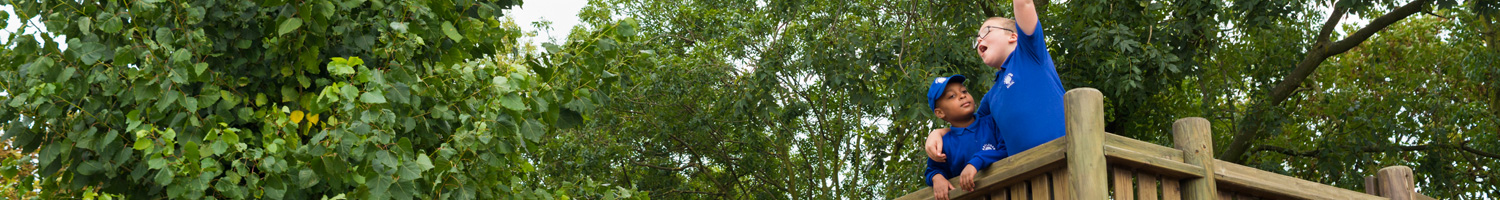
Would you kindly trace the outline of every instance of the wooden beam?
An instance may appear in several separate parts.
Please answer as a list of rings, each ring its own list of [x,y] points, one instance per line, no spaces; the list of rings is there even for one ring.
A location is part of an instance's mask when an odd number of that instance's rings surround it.
[[[1200,178],[1204,177],[1207,171],[1202,167],[1181,162],[1172,161],[1144,155],[1138,152],[1131,151],[1112,146],[1106,146],[1104,150],[1107,159],[1111,166],[1129,166],[1141,171],[1154,173],[1173,178],[1187,179]]]
[[[1413,200],[1417,199],[1415,191],[1413,170],[1405,166],[1392,166],[1380,169],[1377,173],[1380,194],[1393,200]]]
[[[1004,186],[1022,182],[1033,176],[1040,175],[1050,172],[1061,170],[1065,167],[1063,161],[1066,156],[1063,151],[1069,141],[1059,139],[1040,145],[1022,153],[1003,159],[992,164],[987,169],[981,170],[975,175],[976,190],[972,192],[957,189],[950,191],[950,199],[965,199],[981,197],[993,191],[1005,190]],[[910,193],[897,199],[929,200],[934,198],[931,187],[924,187],[923,189]],[[957,184],[959,179],[955,177],[949,179],[950,183]]]
[[[1183,151],[1178,149],[1171,148],[1122,136],[1111,133],[1106,133],[1104,137],[1104,146],[1113,146],[1119,148],[1141,153],[1148,156],[1179,162],[1183,162]]]
[[[1264,198],[1277,199],[1358,199],[1381,200],[1385,198],[1314,182],[1249,167],[1220,160],[1215,160],[1215,166],[1214,177],[1220,188],[1242,192],[1249,192]]]
[[[1108,190],[1107,175],[1107,164],[1103,153],[1104,113],[1102,92],[1092,88],[1078,88],[1068,91],[1065,95],[1065,108],[1067,132],[1064,137],[1070,142],[1066,151],[1070,185],[1072,190],[1070,199],[1088,200],[1105,199]]]
[[[1215,169],[1211,133],[1209,121],[1203,118],[1193,117],[1176,120],[1173,125],[1174,146],[1183,152],[1183,159],[1185,163],[1202,167],[1205,175],[1213,173],[1209,170]],[[1200,178],[1183,179],[1183,199],[1194,199],[1211,200],[1217,198],[1216,194],[1218,190],[1215,184],[1215,176],[1204,176]]]

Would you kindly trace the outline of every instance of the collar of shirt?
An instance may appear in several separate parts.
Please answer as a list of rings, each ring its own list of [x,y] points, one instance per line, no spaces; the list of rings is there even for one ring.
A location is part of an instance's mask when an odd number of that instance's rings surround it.
[[[978,120],[976,117],[975,122],[971,122],[969,126],[967,127],[950,127],[950,132],[951,134],[960,135],[964,135],[966,134],[975,132],[974,130],[978,124]]]

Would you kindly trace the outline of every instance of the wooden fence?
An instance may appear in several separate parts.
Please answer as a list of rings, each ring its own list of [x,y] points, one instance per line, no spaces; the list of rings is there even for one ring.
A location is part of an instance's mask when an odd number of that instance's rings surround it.
[[[1396,200],[1433,199],[1416,193],[1411,169],[1404,166],[1395,166],[1382,169],[1374,176],[1366,177],[1366,192],[1352,191],[1214,159],[1210,126],[1206,119],[1193,117],[1176,120],[1172,132],[1175,149],[1104,132],[1103,95],[1092,87],[1069,90],[1065,96],[1067,136],[1038,146],[995,163],[975,176],[976,189],[972,192],[956,189],[949,192],[950,199],[1002,199],[1121,200],[1201,200],[1302,199],[1391,199]],[[898,199],[933,199],[931,188],[927,187],[903,196]],[[949,182],[958,184],[956,177]]]

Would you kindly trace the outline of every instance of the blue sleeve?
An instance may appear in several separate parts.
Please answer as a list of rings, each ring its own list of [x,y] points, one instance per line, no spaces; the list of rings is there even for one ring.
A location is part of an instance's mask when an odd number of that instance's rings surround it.
[[[932,178],[936,175],[941,174],[945,174],[945,177],[951,177],[947,171],[946,164],[944,163],[937,162],[929,158],[927,160],[927,166],[925,174],[923,177],[926,182],[928,186],[932,186],[933,183]]]
[[[997,149],[993,150],[989,150],[977,152],[968,162],[970,164],[975,166],[976,170],[981,170],[985,169],[990,165],[995,162],[1005,158],[1009,156],[1006,146],[1002,140],[998,140],[998,134],[997,137]]]
[[[1018,34],[1018,51],[1019,51],[1032,58],[1025,60],[1037,62],[1038,66],[1046,61],[1050,61],[1050,55],[1046,48],[1045,33],[1039,21],[1033,33],[1029,35],[1022,33]],[[1016,30],[1020,30],[1019,24],[1017,24]],[[1047,67],[1056,67],[1054,66],[1044,66]],[[1029,65],[1021,65],[1025,67]]]

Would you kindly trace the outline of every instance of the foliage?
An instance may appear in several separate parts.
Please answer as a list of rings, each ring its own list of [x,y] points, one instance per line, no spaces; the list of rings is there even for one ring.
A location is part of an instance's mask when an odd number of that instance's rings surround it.
[[[98,192],[136,198],[213,199],[346,197],[358,199],[417,198],[491,199],[502,198],[611,198],[631,195],[630,186],[613,186],[582,180],[542,182],[529,155],[549,133],[581,124],[597,98],[586,80],[599,69],[560,69],[514,47],[522,32],[511,23],[499,21],[502,11],[521,3],[512,0],[480,1],[343,0],[339,1],[184,1],[133,0],[127,1],[11,1],[23,26],[37,31],[10,35],[0,58],[0,87],[5,93],[0,114],[5,139],[13,148],[6,148],[5,191],[39,191],[19,195],[47,198],[93,198]]]

